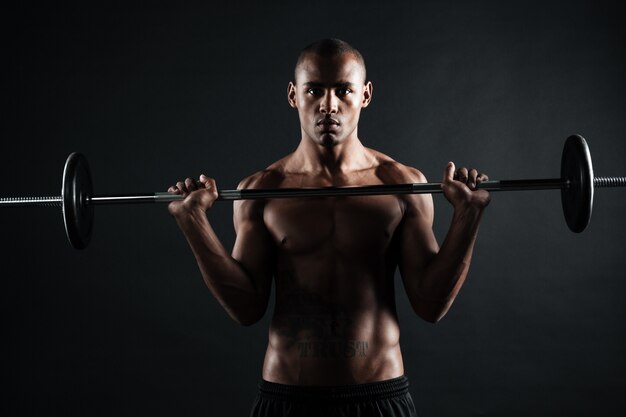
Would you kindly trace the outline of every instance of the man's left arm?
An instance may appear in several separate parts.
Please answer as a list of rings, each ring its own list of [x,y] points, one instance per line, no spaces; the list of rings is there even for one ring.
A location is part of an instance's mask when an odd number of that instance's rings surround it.
[[[399,268],[408,297],[415,312],[424,319],[434,323],[440,320],[448,311],[464,282],[468,272],[482,214],[490,199],[489,193],[484,190],[475,190],[476,185],[488,179],[486,175],[463,168],[456,171],[453,163],[449,163],[445,170],[442,185],[444,195],[454,207],[454,212],[449,230],[440,248],[432,231],[433,217],[433,209],[432,198],[428,195],[411,195],[405,198],[405,211],[400,228],[400,251]],[[424,177],[420,174],[419,181],[425,181]]]

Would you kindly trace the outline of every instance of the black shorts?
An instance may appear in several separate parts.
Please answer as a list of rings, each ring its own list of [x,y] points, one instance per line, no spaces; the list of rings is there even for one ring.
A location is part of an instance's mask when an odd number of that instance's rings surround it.
[[[278,384],[262,380],[258,383],[259,391],[252,408],[250,417],[281,417],[285,416],[296,417],[346,417],[350,416],[367,417],[373,416],[396,417],[415,417],[416,413],[414,404],[408,389],[410,383],[405,375],[394,379],[371,383],[341,386],[299,386]]]

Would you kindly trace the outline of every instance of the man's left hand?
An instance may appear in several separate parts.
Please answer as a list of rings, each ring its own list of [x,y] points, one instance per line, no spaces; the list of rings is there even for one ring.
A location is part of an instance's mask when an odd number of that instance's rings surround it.
[[[488,176],[484,173],[480,173],[475,169],[468,169],[464,167],[456,169],[454,162],[449,162],[444,171],[444,175],[442,185],[443,192],[447,200],[457,209],[471,207],[482,209],[488,205],[490,201],[490,195],[488,191],[476,189],[476,186],[482,182],[488,180]]]

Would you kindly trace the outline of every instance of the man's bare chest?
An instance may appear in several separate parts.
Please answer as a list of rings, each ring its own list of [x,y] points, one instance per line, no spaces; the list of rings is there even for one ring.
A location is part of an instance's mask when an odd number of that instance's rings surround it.
[[[282,250],[292,254],[305,254],[327,250],[346,256],[365,256],[383,251],[392,239],[395,230],[401,220],[402,212],[400,202],[396,196],[349,196],[337,197],[286,199],[276,199],[266,203],[263,215],[265,224],[277,244]]]

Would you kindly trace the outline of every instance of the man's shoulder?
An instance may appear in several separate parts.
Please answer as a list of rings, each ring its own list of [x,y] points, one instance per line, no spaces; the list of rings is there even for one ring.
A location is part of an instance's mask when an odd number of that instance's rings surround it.
[[[414,167],[406,165],[395,160],[389,156],[372,149],[368,149],[377,160],[376,175],[386,184],[411,183],[421,183],[426,182],[426,178],[421,171]]]
[[[237,189],[243,189],[274,188],[278,188],[281,182],[283,182],[285,178],[283,167],[285,158],[275,162],[269,166],[248,176],[239,182]]]

